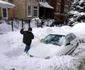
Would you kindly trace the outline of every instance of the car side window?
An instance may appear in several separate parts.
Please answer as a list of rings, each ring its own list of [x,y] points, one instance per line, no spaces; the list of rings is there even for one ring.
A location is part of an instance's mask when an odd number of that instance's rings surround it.
[[[73,41],[76,37],[72,32],[71,37],[72,35],[72,39]]]
[[[64,38],[66,39],[66,44],[70,43],[70,38],[68,37]]]
[[[67,35],[66,38],[66,43],[69,43],[77,37],[72,33],[71,33]]]
[[[72,32],[70,35],[70,41],[74,40],[76,37]]]

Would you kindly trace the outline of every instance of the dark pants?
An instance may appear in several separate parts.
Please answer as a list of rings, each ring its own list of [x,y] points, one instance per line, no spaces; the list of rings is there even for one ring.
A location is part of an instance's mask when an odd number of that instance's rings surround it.
[[[26,52],[27,53],[30,48],[30,46],[26,45],[25,50],[24,48],[24,52]]]

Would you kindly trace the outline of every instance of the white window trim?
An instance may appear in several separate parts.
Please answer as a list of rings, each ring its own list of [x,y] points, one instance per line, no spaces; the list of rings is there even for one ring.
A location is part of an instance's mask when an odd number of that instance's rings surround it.
[[[3,17],[3,10],[4,8],[2,8],[1,7],[2,18],[4,19],[8,19],[8,8],[6,8],[5,7],[6,11],[7,17]]]
[[[32,6],[31,5],[27,5],[27,17],[32,17]],[[28,13],[28,6],[31,6],[31,14],[29,16]]]

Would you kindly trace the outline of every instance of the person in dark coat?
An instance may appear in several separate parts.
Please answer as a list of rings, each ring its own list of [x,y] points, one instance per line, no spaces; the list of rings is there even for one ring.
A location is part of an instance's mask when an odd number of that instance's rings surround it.
[[[32,28],[30,26],[29,29],[26,31],[25,32],[22,28],[20,32],[22,35],[23,33],[23,43],[27,45],[26,46],[24,52],[26,52],[27,53],[30,48],[30,47],[32,40],[33,38],[34,40],[34,34],[32,32]]]

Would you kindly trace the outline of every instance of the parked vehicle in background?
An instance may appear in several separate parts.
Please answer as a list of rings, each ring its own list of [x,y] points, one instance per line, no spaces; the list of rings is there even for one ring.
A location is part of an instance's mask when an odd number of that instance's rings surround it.
[[[56,34],[50,34],[43,39],[42,41],[43,42],[34,47],[30,48],[29,52],[28,53],[29,55],[33,57],[34,55],[34,57],[45,58],[49,58],[55,56],[59,56],[63,55],[70,54],[77,48],[79,44],[79,40],[78,39],[73,33],[70,33],[66,35]]]

